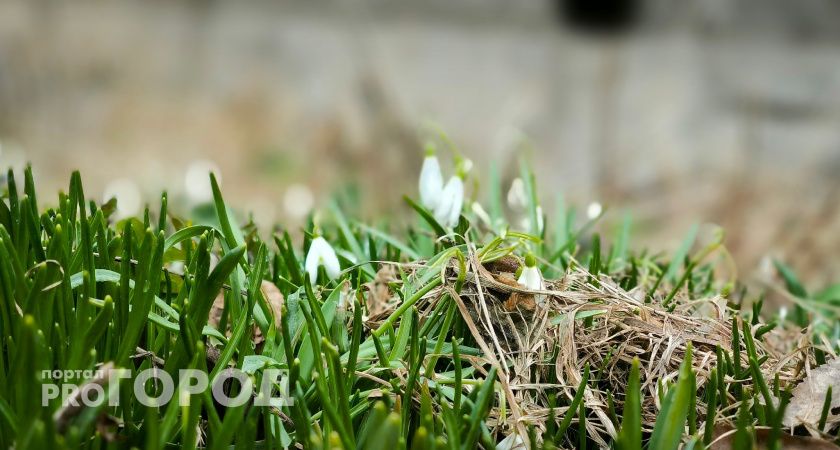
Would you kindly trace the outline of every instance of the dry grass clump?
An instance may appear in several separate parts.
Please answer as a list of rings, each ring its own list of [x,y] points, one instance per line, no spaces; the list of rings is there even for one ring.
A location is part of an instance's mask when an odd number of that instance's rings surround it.
[[[690,341],[698,398],[696,406],[698,420],[705,420],[706,406],[700,400],[720,355],[733,350],[733,320],[738,329],[744,322],[720,295],[696,300],[679,293],[667,310],[661,306],[656,292],[653,301],[645,302],[646,293],[639,286],[627,292],[608,276],[603,274],[596,278],[578,264],[573,264],[561,279],[546,280],[546,291],[531,291],[518,286],[514,275],[520,263],[513,255],[491,263],[479,264],[474,251],[468,259],[460,293],[456,292],[460,271],[457,262],[444,268],[447,282],[427,294],[417,305],[422,317],[432,315],[437,302],[449,297],[455,300],[472,339],[484,354],[470,361],[477,371],[484,372],[487,365],[497,366],[506,402],[491,411],[487,425],[500,436],[515,432],[522,436],[526,426],[534,425],[539,432],[546,430],[550,418],[561,419],[569,406],[554,406],[553,397],[563,398],[562,404],[569,404],[581,383],[586,365],[592,372],[583,397],[587,417],[585,424],[588,436],[604,448],[615,439],[624,399],[631,363],[635,357],[641,361],[642,423],[644,432],[651,431],[659,411],[664,387],[676,380]],[[776,375],[783,386],[796,379],[802,366],[802,351],[783,356],[756,339],[754,347],[766,379],[773,380]],[[380,281],[368,287],[383,316],[393,311],[383,290],[394,268],[385,265],[376,278]],[[716,421],[734,419],[738,409],[734,407],[717,414]],[[753,390],[752,377],[736,380],[729,377],[726,383],[741,383],[743,388]],[[739,340],[740,352],[746,352],[745,342]],[[372,317],[367,325],[375,327],[377,321]]]

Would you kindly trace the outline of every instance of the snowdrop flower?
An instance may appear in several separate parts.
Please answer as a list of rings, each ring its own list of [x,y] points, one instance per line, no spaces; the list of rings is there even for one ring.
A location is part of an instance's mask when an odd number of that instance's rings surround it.
[[[503,439],[495,448],[495,450],[524,450],[527,448],[525,444],[523,439],[516,433],[512,433]]]
[[[524,183],[521,178],[517,177],[511,183],[510,189],[507,194],[507,201],[510,208],[516,211],[524,210],[528,202],[527,196]]]
[[[445,227],[451,228],[457,225],[463,205],[464,197],[464,180],[472,164],[470,160],[463,160],[458,163],[457,174],[449,179],[440,195],[439,201],[434,211],[434,218]]]
[[[426,148],[426,153],[423,164],[421,169],[419,187],[421,203],[425,207],[430,210],[435,210],[439,204],[442,192],[444,188],[443,182],[443,178],[439,162],[435,154],[435,148],[433,144],[429,144]]]
[[[521,274],[517,281],[522,286],[527,289],[540,291],[545,289],[545,285],[540,271],[536,264],[536,260],[533,254],[528,254],[525,259],[525,266],[522,270]],[[545,295],[537,295],[536,300],[538,304],[542,304],[545,298]]]
[[[321,236],[316,236],[312,241],[305,260],[305,270],[309,275],[312,286],[316,284],[319,266],[323,265],[330,280],[337,278],[340,275],[341,269],[336,253],[332,246]]]
[[[434,211],[434,218],[445,227],[453,227],[457,224],[463,204],[463,190],[464,192],[463,180],[457,176],[453,176],[446,184],[441,194],[439,203]]]
[[[593,202],[588,205],[587,210],[587,216],[589,220],[593,220],[599,217],[603,210],[602,205],[598,202]]]

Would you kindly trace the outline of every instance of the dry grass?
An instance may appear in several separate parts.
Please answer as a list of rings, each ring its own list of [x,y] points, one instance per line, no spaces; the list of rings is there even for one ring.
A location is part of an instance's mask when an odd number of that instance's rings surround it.
[[[692,346],[693,369],[697,377],[697,420],[706,420],[706,406],[701,400],[711,371],[718,363],[718,348],[731,350],[733,320],[740,327],[743,321],[721,296],[693,299],[680,292],[676,297],[674,310],[665,310],[658,301],[645,302],[645,293],[638,287],[630,291],[623,290],[612,278],[601,273],[596,282],[590,273],[576,263],[561,279],[546,280],[546,291],[529,291],[512,282],[519,261],[512,257],[486,264],[479,264],[474,250],[467,262],[464,286],[458,294],[455,289],[459,275],[458,263],[445,267],[447,283],[430,292],[417,305],[422,317],[429,317],[437,304],[447,295],[454,299],[476,345],[484,354],[469,361],[482,374],[488,365],[497,366],[505,400],[491,411],[487,426],[498,435],[507,435],[515,430],[525,436],[527,425],[535,425],[539,436],[551,416],[550,396],[566,396],[569,404],[580,384],[585,365],[589,365],[592,374],[584,395],[587,434],[599,445],[606,448],[618,433],[614,411],[622,411],[630,364],[635,357],[640,359],[643,401],[642,422],[645,432],[651,432],[660,408],[661,390],[667,383],[676,381],[689,341]],[[793,340],[776,333],[771,345],[756,339],[756,352],[766,379],[773,380],[777,375],[782,388],[799,380],[810,353],[807,335]],[[381,313],[368,319],[367,326],[375,328],[398,305],[384,286],[395,280],[393,266],[385,265],[368,288]],[[728,406],[716,418],[716,423],[734,423],[739,400],[729,394]],[[741,383],[745,389],[753,389],[751,377],[736,381],[727,377],[726,383]],[[568,406],[554,407],[554,417],[563,417]],[[404,271],[422,267],[422,263],[403,265]],[[609,396],[613,398],[614,408],[611,413]],[[746,352],[745,343],[740,341],[741,351]]]

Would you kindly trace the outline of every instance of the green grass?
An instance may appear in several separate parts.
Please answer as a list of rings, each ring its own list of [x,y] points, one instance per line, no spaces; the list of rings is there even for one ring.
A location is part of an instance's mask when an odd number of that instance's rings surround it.
[[[302,233],[282,229],[262,238],[253,224],[239,225],[213,179],[213,216],[194,223],[169,212],[166,195],[142,217],[113,222],[114,205],[89,202],[78,173],[73,174],[68,192],[52,203],[39,203],[29,169],[21,191],[11,171],[0,202],[0,325],[3,341],[0,357],[0,446],[20,448],[285,448],[369,448],[454,449],[491,448],[514,431],[533,448],[598,448],[587,428],[595,417],[583,394],[587,388],[610,393],[609,414],[618,433],[614,446],[621,449],[703,448],[712,441],[714,424],[727,422],[736,426],[736,442],[749,449],[757,426],[771,429],[769,448],[780,448],[781,419],[791,389],[768,377],[755,343],[776,326],[759,322],[761,306],[741,308],[743,294],[728,297],[733,312],[732,347],[715,349],[716,365],[699,390],[689,342],[677,378],[656,381],[658,399],[641,388],[639,360],[624,363],[624,383],[615,385],[603,375],[611,353],[599,364],[582,368],[579,384],[566,391],[543,379],[547,419],[523,419],[520,429],[498,425],[511,415],[500,366],[493,364],[470,331],[456,300],[469,281],[465,272],[472,255],[485,262],[532,253],[539,256],[542,274],[557,279],[574,268],[587,267],[593,287],[609,279],[625,290],[640,290],[651,307],[673,311],[681,298],[702,298],[731,292],[730,280],[719,280],[707,256],[719,249],[721,242],[691,254],[695,227],[673,259],[630,250],[630,216],[624,218],[614,238],[591,233],[592,223],[576,227],[575,210],[560,202],[556,225],[537,228],[537,189],[529,168],[522,166],[530,199],[529,230],[486,230],[467,212],[453,232],[446,230],[410,196],[404,199],[417,215],[413,223],[374,227],[358,221],[345,203],[333,203],[318,228],[338,253],[343,270],[341,278],[329,281],[322,269],[313,285],[302,264],[312,238],[312,224]],[[278,407],[257,405],[252,398],[239,406],[221,407],[208,391],[184,395],[190,404],[143,405],[132,393],[131,379],[104,383],[105,397],[120,396],[120,404],[70,409],[57,398],[42,406],[43,371],[96,369],[108,361],[134,375],[154,365],[178,381],[179,369],[194,369],[215,376],[228,366],[244,370],[258,386],[269,369],[280,368],[293,405]],[[817,317],[815,343],[838,342],[836,285],[811,296],[788,267],[777,263],[791,295],[799,300],[791,321],[803,328]],[[375,281],[379,265],[371,261],[423,264],[399,266],[389,288],[401,301],[386,318],[365,326],[372,296],[366,286]],[[489,189],[494,226],[505,221],[497,175]],[[274,283],[285,299],[278,312],[261,289],[263,282]],[[591,326],[604,312],[597,310],[567,318]],[[225,299],[219,324],[207,320],[218,295]],[[165,269],[182,262],[183,274]],[[235,395],[242,386],[233,383],[226,391]],[[83,384],[87,380],[73,375],[68,383]],[[836,430],[826,430],[826,437],[837,439]],[[438,293],[434,303],[427,303],[430,293]]]

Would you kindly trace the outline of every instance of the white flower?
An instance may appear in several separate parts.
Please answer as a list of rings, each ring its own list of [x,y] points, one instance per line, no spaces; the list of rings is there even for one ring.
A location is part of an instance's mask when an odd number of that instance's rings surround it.
[[[427,147],[426,154],[421,171],[419,185],[420,197],[422,205],[428,209],[433,210],[437,208],[443,188],[443,178],[439,162],[434,152],[434,147]]]
[[[524,210],[528,202],[527,196],[524,183],[521,178],[517,177],[512,182],[509,190],[507,194],[507,201],[510,208],[516,211]]]
[[[587,216],[589,220],[593,220],[599,217],[603,210],[602,205],[598,202],[593,202],[588,205],[587,210]]]
[[[540,271],[536,264],[536,258],[530,254],[525,257],[525,265],[517,282],[526,289],[538,291],[545,290],[545,285]],[[545,295],[537,295],[536,300],[538,304],[542,304],[545,298]]]
[[[434,211],[434,216],[437,221],[445,227],[451,228],[457,225],[463,204],[464,188],[462,179],[458,176],[454,176],[449,179],[441,194],[439,202]]]
[[[525,450],[527,447],[523,439],[516,433],[512,433],[506,437],[496,446],[495,450]]]
[[[336,278],[340,275],[341,269],[336,253],[332,246],[322,237],[318,236],[312,240],[305,262],[305,270],[309,275],[311,284],[315,286],[318,273],[318,269],[320,265],[324,266],[328,277],[332,280]]]

